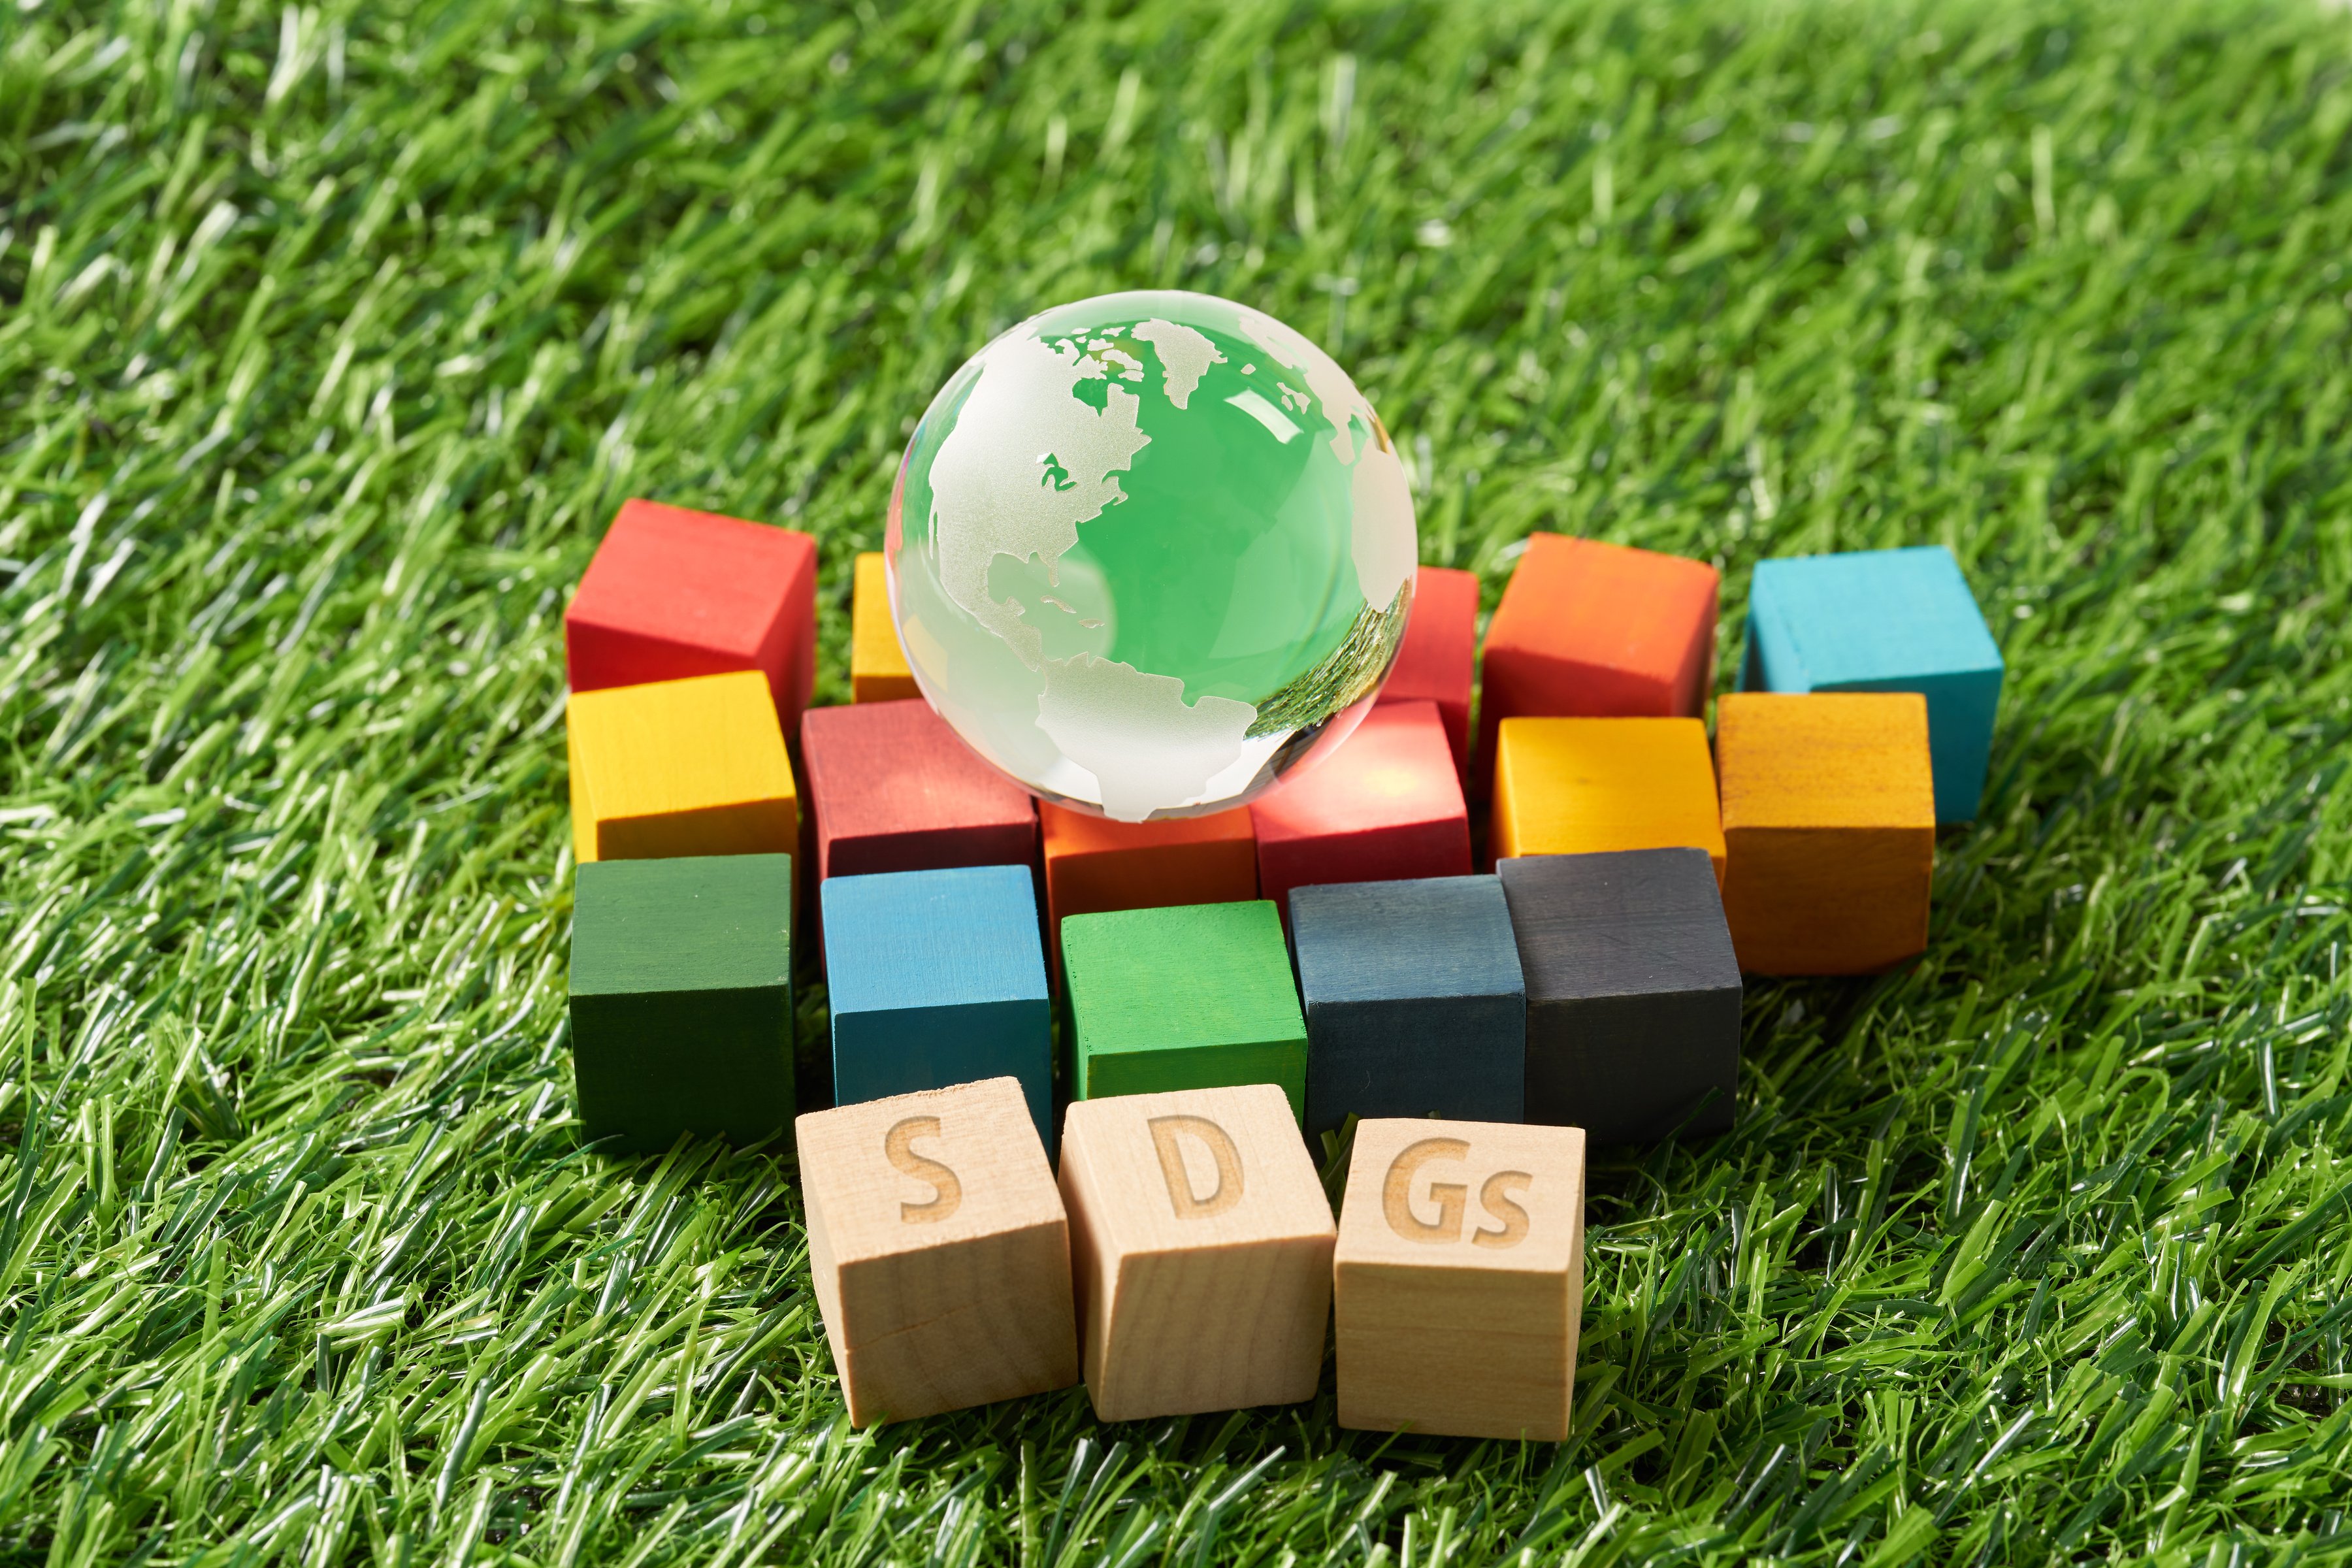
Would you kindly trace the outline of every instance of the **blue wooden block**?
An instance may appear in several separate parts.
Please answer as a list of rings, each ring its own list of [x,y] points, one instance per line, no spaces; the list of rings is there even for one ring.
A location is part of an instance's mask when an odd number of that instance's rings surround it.
[[[1310,1133],[1336,1129],[1349,1113],[1367,1118],[1433,1116],[1462,1121],[1517,1122],[1523,1120],[1528,1011],[1521,966],[1507,900],[1496,876],[1472,876],[1306,887],[1290,895],[1293,938],[1309,1038],[1306,1127]]]
[[[1986,775],[2004,662],[1957,562],[1946,547],[1927,546],[1759,562],[1752,579],[1741,689],[1768,691],[1917,691],[1927,697],[1937,816],[1942,824],[1975,817]]]
[[[821,885],[836,1104],[843,1105],[1003,1076],[1019,1079],[1039,1133],[1051,1150],[1051,1018],[1033,874],[1024,866],[983,867],[829,878]]]

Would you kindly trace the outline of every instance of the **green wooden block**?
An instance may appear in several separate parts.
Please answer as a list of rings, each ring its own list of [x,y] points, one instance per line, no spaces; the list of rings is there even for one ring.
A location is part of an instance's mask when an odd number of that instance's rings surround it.
[[[1271,1083],[1284,1089],[1295,1116],[1303,1112],[1307,1039],[1278,914],[1272,901],[1258,900],[1068,916],[1062,922],[1061,941],[1074,1027],[1074,1097],[1085,1099],[1189,1089]]]
[[[791,966],[793,858],[781,853],[591,862],[578,867],[572,950],[570,1015],[578,1106],[586,1141],[614,1140],[616,1152],[659,1152],[687,1132],[751,1142],[788,1130],[794,1113]]]

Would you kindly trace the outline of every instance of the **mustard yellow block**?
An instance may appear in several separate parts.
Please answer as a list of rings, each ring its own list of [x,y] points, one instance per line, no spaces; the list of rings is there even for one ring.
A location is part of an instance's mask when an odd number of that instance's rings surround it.
[[[798,809],[794,782],[772,695],[761,672],[750,670],[572,693],[566,707],[575,856],[578,861],[798,851]]]
[[[891,620],[885,556],[879,552],[859,553],[855,563],[851,662],[852,702],[868,702],[913,698],[921,695],[908,667]]]
[[[1724,873],[1726,847],[1713,765],[1702,721],[1692,718],[1519,718],[1503,720],[1498,739],[1491,840],[1495,858],[1677,847],[1698,847],[1709,853],[1719,885]]]

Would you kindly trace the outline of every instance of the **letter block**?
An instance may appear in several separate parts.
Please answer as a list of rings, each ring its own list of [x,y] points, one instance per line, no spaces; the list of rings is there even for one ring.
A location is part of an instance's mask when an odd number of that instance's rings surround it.
[[[1726,857],[1714,766],[1702,721],[1684,718],[1512,718],[1500,724],[1490,838],[1495,858],[1668,847],[1696,847],[1708,852],[1719,883]]]
[[[1338,1129],[1347,1117],[1444,1116],[1499,1122],[1523,1120],[1528,1037],[1525,987],[1507,901],[1496,877],[1464,877],[1299,888],[1293,893],[1292,934],[1309,1040],[1306,1126],[1310,1135]]]
[[[570,694],[567,703],[567,740],[575,859],[583,864],[597,860],[798,851],[798,804],[791,765],[765,678],[755,672],[738,672]]]
[[[1428,700],[1437,704],[1456,769],[1457,780],[1467,787],[1469,755],[1469,718],[1475,668],[1480,588],[1476,574],[1466,571],[1422,565],[1418,570],[1415,591],[1405,634],[1378,700],[1381,704]]]
[[[1748,641],[1739,680],[1742,689],[1780,692],[1916,691],[1926,697],[1937,822],[1960,823],[1976,817],[1986,774],[2005,664],[1959,566],[1949,549],[1939,545],[1762,561],[1756,567],[1749,596]]]
[[[1256,858],[1251,813],[1245,807],[1205,816],[1132,824],[1117,822],[1043,802],[1039,805],[1049,921],[1055,931],[1068,916],[1119,910],[1248,900],[1258,897]]]
[[[1024,867],[992,866],[829,879],[821,886],[835,1101],[844,1104],[1008,1075],[1021,1084],[1040,1136],[1051,1146],[1052,1023],[1031,871]]]
[[[814,1292],[854,1426],[908,1419],[1069,1386],[1079,1379],[1066,1214],[1021,1088],[1007,1078],[804,1113],[795,1122]]]
[[[816,542],[809,534],[640,500],[625,501],[585,571],[564,617],[568,683],[577,692],[740,670],[758,670],[766,679],[784,734],[793,734],[811,693],[815,671]]]
[[[1765,974],[1833,975],[1879,972],[1925,951],[1927,939],[1936,822],[1927,700],[1915,692],[1791,695],[1735,692],[1717,703],[1717,754],[1727,847],[1723,902],[1741,969]]]
[[[1472,866],[1468,815],[1436,705],[1425,701],[1377,705],[1337,751],[1277,785],[1249,806],[1257,847],[1259,892],[1287,914],[1290,890],[1301,885],[1468,875]]]
[[[1711,864],[1698,849],[1668,848],[1504,859],[1497,867],[1511,913],[1528,993],[1526,1111],[1528,1121],[1580,1126],[1602,1143],[1717,1132],[1732,1126],[1738,1068],[1743,989]]]
[[[1382,1118],[1358,1124],[1341,1214],[1334,1269],[1339,1424],[1347,1428],[1557,1442],[1569,1436],[1583,1286],[1584,1132],[1579,1129]]]
[[[794,1106],[791,947],[793,880],[789,855],[751,855],[592,863],[578,867],[571,946],[569,1012],[577,1100],[584,1141],[612,1140],[619,1152],[653,1152],[667,1149],[681,1134],[717,1135],[749,1143],[782,1132]]]
[[[1583,539],[1538,532],[1530,536],[1487,628],[1483,661],[1479,749],[1474,763],[1475,795],[1483,799],[1492,783],[1497,727],[1504,720],[1522,716],[1620,716],[1699,717],[1712,683],[1719,573],[1704,563]]]
[[[968,866],[1034,864],[1038,849],[1034,797],[971,752],[924,700],[915,700],[812,709],[803,718],[802,738],[817,876],[862,875]]]
[[[878,551],[858,553],[854,570],[851,656],[852,702],[864,703],[918,698],[920,694],[898,637],[888,598],[886,555]]]
[[[1076,1102],[1068,1108],[1060,1182],[1070,1221],[1086,1384],[1098,1420],[1118,1421],[1300,1402],[1315,1396],[1329,1312],[1335,1228],[1327,1198],[1281,1089],[1261,1084]]]

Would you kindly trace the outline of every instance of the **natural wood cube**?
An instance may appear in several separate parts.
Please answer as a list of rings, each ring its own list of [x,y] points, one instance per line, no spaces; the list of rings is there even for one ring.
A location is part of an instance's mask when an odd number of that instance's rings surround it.
[[[1559,1442],[1570,1433],[1582,1292],[1585,1135],[1580,1129],[1387,1118],[1358,1124],[1334,1256],[1339,1423],[1347,1428]]]
[[[1714,766],[1702,721],[1679,718],[1520,718],[1506,719],[1499,727],[1490,841],[1496,858],[1685,847],[1706,850],[1720,882],[1725,853]]]
[[[666,1151],[681,1134],[717,1135],[749,1143],[782,1132],[794,1106],[792,966],[793,873],[789,855],[726,856],[582,864],[576,877],[569,982],[570,1031],[583,1138],[633,1153]]]
[[[1376,706],[1338,750],[1273,788],[1248,807],[1257,848],[1259,893],[1287,912],[1291,889],[1307,885],[1467,875],[1472,868],[1468,813],[1436,704],[1418,701]]]
[[[855,704],[918,698],[920,694],[897,635],[888,597],[887,556],[881,552],[858,553],[854,567],[851,658],[852,700]]]
[[[741,670],[759,670],[766,679],[785,735],[793,734],[810,697],[815,671],[815,542],[810,534],[641,500],[625,501],[585,571],[564,617],[568,681],[574,692]]]
[[[567,701],[567,742],[575,858],[583,864],[598,860],[797,851],[798,804],[791,765],[765,676],[747,671],[572,693]]]
[[[918,699],[813,709],[803,719],[802,743],[817,876],[862,875],[979,865],[1033,865],[1038,838],[1034,797],[968,749],[926,701]]]
[[[1329,1311],[1335,1230],[1328,1203],[1282,1091],[1262,1084],[1082,1101],[1069,1106],[1059,1182],[1070,1218],[1086,1381],[1097,1419],[1118,1421],[1306,1401],[1317,1392]]]
[[[1378,700],[1382,704],[1428,700],[1437,704],[1460,782],[1467,787],[1469,755],[1469,719],[1475,668],[1480,588],[1475,573],[1422,565],[1418,570],[1415,591],[1406,630]]]
[[[1936,820],[1927,700],[1915,692],[1791,695],[1727,694],[1717,704],[1717,755],[1727,851],[1723,901],[1741,969],[1766,974],[1831,975],[1877,973],[1920,952],[1927,947]]]
[[[1246,807],[1206,816],[1133,824],[1116,822],[1041,801],[1039,807],[1049,922],[1055,931],[1069,915],[1254,900],[1258,896],[1255,847],[1251,815]]]
[[[795,1124],[814,1291],[854,1426],[908,1419],[1068,1386],[1079,1380],[1068,1229],[1064,1205],[1020,1086],[1009,1077],[801,1115]]]
[[[1492,783],[1497,727],[1504,720],[1523,716],[1618,716],[1699,717],[1712,681],[1719,573],[1704,563],[1588,540],[1539,532],[1530,536],[1488,626],[1483,657],[1479,747],[1474,761],[1474,795],[1483,798]]]

